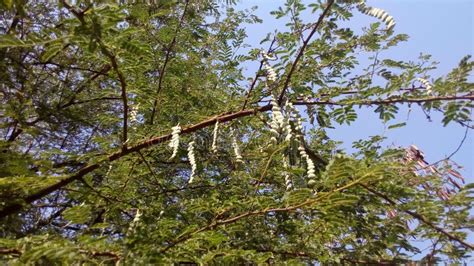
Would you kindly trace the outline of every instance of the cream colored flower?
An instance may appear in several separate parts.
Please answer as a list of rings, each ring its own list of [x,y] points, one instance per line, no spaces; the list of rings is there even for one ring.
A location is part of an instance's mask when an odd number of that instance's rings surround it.
[[[429,81],[423,78],[417,78],[418,81],[424,85],[426,89],[426,93],[428,94],[432,94],[432,86]]]
[[[232,140],[232,145],[236,159],[237,162],[243,162],[243,158],[240,152],[240,149],[238,145],[237,140],[234,134],[233,133]]]
[[[168,146],[173,149],[173,152],[170,158],[171,159],[173,159],[177,154],[179,146],[179,135],[181,132],[181,128],[179,125],[179,124],[172,128],[172,134],[171,132],[172,138]]]
[[[218,131],[219,121],[216,121],[215,126],[213,132],[213,138],[212,145],[211,149],[213,153],[217,152],[217,137]]]
[[[189,183],[191,183],[193,182],[197,166],[196,163],[194,151],[194,146],[195,142],[193,141],[191,141],[188,145],[188,157],[191,167],[191,173],[189,181]]]

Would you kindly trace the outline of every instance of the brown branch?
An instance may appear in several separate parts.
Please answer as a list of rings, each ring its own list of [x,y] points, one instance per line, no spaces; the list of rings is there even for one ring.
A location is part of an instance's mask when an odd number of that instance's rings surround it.
[[[277,250],[269,248],[258,248],[254,251],[261,252],[269,252],[273,254],[277,254],[278,255],[291,257],[298,258],[317,259],[316,256],[303,252],[299,251],[293,251]],[[375,265],[397,265],[395,261],[393,259],[392,261],[388,260],[384,261],[385,260],[376,261],[358,260],[349,258],[345,257],[347,258],[342,258],[339,260],[345,261],[356,264]]]
[[[97,42],[100,46],[102,53],[108,57],[111,62],[112,67],[116,73],[119,79],[121,90],[121,96],[123,104],[123,118],[122,141],[122,149],[126,149],[126,143],[128,140],[127,132],[128,130],[128,107],[127,90],[126,92],[127,85],[126,80],[123,74],[120,70],[117,61],[116,56],[112,52],[108,50],[106,46],[102,41],[98,34],[93,34],[92,38],[93,37]],[[84,13],[90,8],[88,7],[84,10],[80,11],[70,5],[66,0],[62,0],[61,2],[74,16],[80,20],[81,24],[85,25],[87,24],[84,18]],[[111,67],[106,65],[104,68],[107,69]],[[98,74],[95,75],[98,76]]]
[[[396,97],[386,99],[374,100],[361,100],[359,101],[355,99],[350,99],[338,101],[332,101],[328,100],[324,101],[298,101],[292,103],[295,105],[335,105],[339,106],[352,105],[369,105],[367,106],[374,105],[386,104],[401,103],[420,103],[438,101],[466,100],[474,100],[474,94],[465,94],[467,95],[445,96],[440,96],[421,98],[394,98]]]
[[[79,179],[85,175],[99,168],[103,162],[109,161],[111,162],[123,157],[131,153],[162,143],[171,139],[171,134],[167,134],[143,141],[124,150],[121,150],[111,154],[104,159],[96,163],[85,166],[72,175],[59,181],[52,185],[42,189],[37,192],[30,195],[24,199],[25,203],[29,204],[36,200],[40,199],[57,190]],[[221,123],[244,117],[271,110],[271,105],[269,104],[255,109],[249,109],[231,113],[225,113],[220,115],[214,116],[196,124],[188,126],[183,129],[181,134],[188,134],[215,124],[216,120]],[[23,204],[16,203],[4,207],[0,211],[0,219],[10,214],[18,212],[24,208]],[[436,97],[421,99],[412,99],[410,100],[420,102],[441,100],[472,99],[474,95],[467,95],[465,96],[454,96]],[[385,103],[405,102],[407,99],[394,99],[390,100],[380,100],[365,103],[368,105],[378,103],[378,104]],[[306,102],[295,102],[294,105],[309,104]],[[326,102],[312,102],[312,104],[329,104]]]
[[[263,215],[268,213],[275,212],[292,212],[315,203],[321,200],[330,196],[335,193],[339,192],[354,186],[358,184],[363,181],[367,177],[362,177],[351,182],[326,193],[320,193],[318,197],[314,198],[310,198],[303,202],[295,205],[286,207],[266,208],[261,210],[249,211],[235,216],[227,219],[221,220],[213,219],[211,223],[201,228],[181,236],[177,240],[173,241],[167,246],[161,249],[160,252],[165,252],[178,244],[184,242],[189,239],[194,235],[214,228],[218,226],[229,224],[237,221],[247,217]]]
[[[256,190],[255,193],[257,193],[259,189],[260,184],[262,183],[264,178],[265,178],[267,172],[270,165],[273,160],[273,158],[277,152],[281,151],[283,149],[287,147],[283,146],[279,148],[272,152],[268,158],[267,162],[263,171],[261,174],[260,178],[258,180],[255,185]]]
[[[120,260],[120,255],[117,254],[112,252],[104,251],[81,251],[81,252],[89,255],[93,257],[111,257],[113,260],[118,261]]]
[[[60,106],[59,109],[62,109],[70,106],[77,103],[75,100],[78,94],[82,92],[87,86],[84,84],[84,85],[78,88],[74,93],[74,94],[68,102]],[[93,81],[102,75],[106,75],[111,68],[112,67],[108,64],[107,64],[102,67],[102,68],[89,78],[87,82],[84,83],[87,83]]]
[[[12,131],[10,135],[7,140],[8,142],[12,142],[16,140],[16,139],[23,131],[24,130],[20,127],[19,126],[19,121],[17,120],[15,120]]]
[[[68,66],[55,62],[49,61],[45,62],[41,62],[39,58],[34,58],[39,61],[37,62],[32,62],[31,65],[36,66],[36,65],[40,65],[46,67],[49,65],[51,65],[60,69],[64,69],[82,71],[88,72],[92,74],[105,75],[107,74],[107,72],[101,69],[102,70],[96,70],[89,68],[81,67],[73,65],[66,65]],[[107,64],[103,66],[105,67],[108,66],[110,70],[110,66],[111,65]]]
[[[251,94],[256,84],[256,83],[260,76],[260,72],[263,66],[263,59],[260,63],[258,70],[257,70],[254,78],[253,79],[249,89],[247,93],[242,107],[241,110],[243,110],[245,109]],[[276,38],[274,38],[271,43],[269,48],[267,51],[267,53],[271,52],[272,48],[272,47],[276,41]]]
[[[125,78],[123,74],[120,70],[115,55],[106,48],[105,44],[102,43],[102,41],[98,40],[103,52],[109,59],[111,61],[112,67],[116,73],[119,79],[121,90],[121,96],[123,104],[123,116],[122,139],[122,148],[125,149],[127,148],[128,134],[127,135],[128,127],[128,107],[127,88],[127,84]]]
[[[17,11],[16,11],[9,28],[8,29],[6,33],[9,34],[14,31],[15,31],[15,30],[17,26],[20,21],[20,13]]]
[[[443,160],[448,160],[456,154],[462,147],[467,137],[469,129],[469,127],[466,127],[463,137],[460,142],[456,149],[448,156]]]
[[[85,24],[84,16],[84,12],[79,10],[76,8],[72,6],[65,0],[61,0],[61,4],[69,10],[75,16],[79,19],[82,24]]]
[[[189,0],[186,0],[186,3],[184,9],[172,40],[167,49],[164,62],[162,68],[160,69],[159,76],[158,86],[156,94],[156,98],[158,96],[162,89],[163,80],[165,75],[166,68],[171,58],[171,53],[174,45],[175,45],[178,34],[181,28],[184,21],[185,14],[186,14],[189,3]],[[158,102],[157,98],[154,101],[151,115],[150,120],[150,124],[152,125],[153,124]]]
[[[450,240],[458,243],[469,249],[474,250],[474,244],[469,243],[459,238],[442,228],[430,221],[425,217],[413,211],[407,210],[400,210],[432,228],[438,232],[444,235],[450,239]],[[400,205],[395,201],[390,198],[386,195],[369,187],[369,186],[359,183],[359,185],[368,191],[377,196],[383,199],[393,206],[396,207]]]
[[[20,250],[13,248],[1,248],[0,246],[0,254],[3,255],[11,255],[20,256],[22,254]]]
[[[24,198],[24,203],[30,204],[36,200],[40,199],[57,190],[62,188],[101,167],[101,164],[107,161],[111,162],[119,159],[131,153],[162,143],[171,139],[171,134],[167,134],[160,136],[151,138],[129,147],[126,149],[122,149],[95,163],[85,166],[72,175],[67,177]],[[263,112],[271,110],[271,105],[266,105],[255,109],[249,109],[231,113],[225,113],[220,115],[214,116],[196,124],[183,128],[181,134],[188,134],[212,125],[217,121],[222,123],[243,117],[253,115],[259,112]],[[13,204],[7,205],[0,210],[0,219],[8,215],[21,211],[25,206],[19,203],[11,203]]]
[[[80,250],[81,253],[88,255],[92,257],[110,257],[114,260],[116,261],[120,260],[120,255],[117,254],[113,252],[105,251],[94,251]],[[18,249],[14,248],[4,248],[0,247],[0,255],[11,255],[20,256],[24,253]]]
[[[328,0],[327,4],[326,2],[326,7],[323,12],[319,17],[318,20],[310,33],[303,43],[303,44],[298,53],[291,67],[286,79],[282,90],[278,99],[278,103],[281,104],[283,101],[284,96],[289,86],[290,81],[294,72],[296,69],[297,65],[302,57],[306,48],[308,45],[311,39],[318,29],[322,23],[324,18],[328,13],[330,9],[334,2],[334,0]]]
[[[75,105],[87,103],[96,101],[100,101],[104,100],[111,101],[119,100],[123,99],[120,97],[106,96],[104,97],[100,97],[89,99],[87,99],[79,101],[72,102],[69,106],[71,105]]]

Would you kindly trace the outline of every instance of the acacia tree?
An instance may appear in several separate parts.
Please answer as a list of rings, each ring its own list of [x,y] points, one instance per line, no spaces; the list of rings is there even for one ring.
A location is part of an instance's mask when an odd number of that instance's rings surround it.
[[[236,11],[234,1],[196,0],[162,0],[152,4],[93,4],[86,2],[15,1],[2,1],[0,46],[1,90],[0,216],[1,220],[0,259],[8,263],[162,264],[181,263],[213,264],[236,263],[379,263],[384,264],[409,262],[413,254],[422,254],[422,262],[433,263],[441,258],[457,261],[467,257],[474,246],[466,241],[468,230],[474,225],[469,213],[472,206],[472,185],[464,186],[456,165],[448,159],[432,164],[425,161],[422,152],[416,147],[383,147],[380,135],[352,143],[356,152],[348,153],[327,135],[327,129],[354,122],[359,117],[356,109],[365,106],[379,114],[381,121],[395,127],[404,125],[395,119],[399,106],[414,105],[427,113],[438,112],[443,115],[443,124],[456,123],[469,129],[473,84],[468,81],[473,65],[468,55],[447,76],[431,77],[429,73],[436,66],[424,55],[416,63],[374,57],[371,65],[360,65],[358,56],[383,51],[408,39],[405,34],[396,34],[395,19],[385,12],[360,1],[319,1],[306,5],[297,0],[289,0],[271,14],[290,21],[286,28],[268,35],[261,43],[263,48],[246,46],[246,28],[261,21],[250,10]],[[341,27],[341,22],[351,18],[356,11],[378,19],[357,35],[352,28]],[[432,241],[431,249],[423,251],[417,249],[414,239]],[[254,64],[259,68],[253,76],[244,75],[243,67]],[[301,13],[311,11],[314,21],[303,21]]]

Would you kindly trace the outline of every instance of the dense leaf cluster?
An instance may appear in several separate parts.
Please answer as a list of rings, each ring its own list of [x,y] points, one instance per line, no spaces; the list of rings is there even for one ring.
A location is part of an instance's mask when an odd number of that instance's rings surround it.
[[[270,34],[260,43],[262,47],[249,47],[245,28],[262,21],[249,10],[238,10],[235,1],[191,0],[161,0],[151,4],[92,4],[88,1],[13,1],[1,1],[0,25],[0,261],[13,264],[171,264],[175,263],[216,264],[402,263],[411,261],[414,254],[422,254],[424,262],[431,263],[443,259],[458,261],[467,257],[474,246],[465,240],[474,220],[468,215],[472,207],[473,184],[462,186],[462,177],[450,159],[431,165],[425,162],[421,150],[382,147],[383,137],[373,136],[353,143],[354,153],[344,152],[339,142],[328,137],[327,129],[357,121],[362,106],[369,106],[390,129],[406,125],[395,118],[401,105],[418,105],[426,114],[437,112],[443,115],[442,124],[454,123],[470,128],[474,84],[469,81],[474,63],[468,55],[445,77],[430,77],[429,71],[435,68],[429,56],[422,55],[417,62],[398,61],[378,56],[380,52],[407,40],[407,35],[396,33],[395,21],[385,11],[364,5],[362,11],[388,24],[388,28],[376,22],[361,30],[339,26],[361,8],[361,1],[320,1],[307,5],[298,0],[289,0],[271,14],[287,21],[287,28]],[[296,121],[280,115],[289,132],[298,132],[290,139],[271,131],[272,110],[284,110],[290,102],[301,114]],[[432,241],[429,250],[418,250],[415,240]],[[360,55],[374,55],[370,65],[360,65]],[[254,76],[248,76],[245,66],[260,66]],[[311,12],[315,21],[303,21],[304,12]],[[298,124],[306,116],[310,123]],[[273,71],[269,82],[268,69]]]

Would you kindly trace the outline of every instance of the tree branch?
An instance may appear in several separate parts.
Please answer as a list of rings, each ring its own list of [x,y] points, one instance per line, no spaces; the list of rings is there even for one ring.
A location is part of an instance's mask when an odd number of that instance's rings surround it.
[[[171,52],[176,42],[177,36],[181,28],[189,4],[189,0],[186,0],[186,3],[182,14],[178,25],[175,31],[175,33],[173,38],[167,49],[164,62],[162,68],[160,69],[159,76],[158,86],[156,94],[157,98],[162,89],[163,80],[165,75],[166,68],[171,58]],[[157,108],[158,100],[159,99],[155,98],[150,119],[150,124],[152,125],[154,123],[154,119]]]
[[[111,68],[112,67],[108,64],[106,64],[98,71],[92,72],[95,74],[91,76],[86,83],[93,81],[102,75],[106,75],[109,71]],[[78,94],[82,92],[87,87],[84,83],[84,85],[78,88],[74,93],[74,94],[68,102],[60,106],[59,109],[62,109],[70,106],[77,103],[75,100]]]
[[[121,96],[123,104],[123,117],[122,140],[122,149],[127,149],[126,143],[128,140],[127,132],[128,130],[128,107],[127,90],[126,92],[127,84],[125,78],[123,74],[120,70],[117,61],[116,56],[112,52],[108,50],[106,45],[102,41],[98,34],[93,34],[92,38],[93,37],[97,42],[100,46],[102,53],[106,55],[109,59],[111,61],[112,67],[118,76],[121,88]],[[84,18],[84,12],[87,11],[89,7],[82,11],[78,10],[70,5],[66,0],[62,0],[61,2],[76,18],[80,20],[81,24],[85,25],[87,24]],[[110,66],[105,66],[105,69],[110,68]]]
[[[114,153],[95,163],[87,165],[79,170],[74,174],[62,179],[56,183],[40,190],[24,198],[25,204],[30,204],[36,200],[40,199],[57,190],[62,188],[101,167],[102,164],[106,162],[111,162],[119,159],[131,153],[162,143],[171,139],[171,134],[167,134],[160,136],[151,138],[129,147],[126,149],[122,149]],[[231,113],[226,113],[212,117],[199,123],[183,128],[180,135],[191,133],[209,126],[214,125],[216,121],[222,123],[243,117],[253,115],[259,112],[263,112],[271,110],[271,105],[267,105],[254,109],[249,109]],[[4,207],[0,211],[0,219],[8,215],[21,211],[25,206],[19,203],[13,203]]]
[[[474,100],[474,94],[465,94],[467,95],[445,96],[440,96],[421,98],[400,98],[396,97],[386,99],[374,100],[361,100],[359,101],[355,99],[349,99],[337,101],[325,100],[327,101],[298,101],[292,103],[295,105],[335,105],[339,106],[352,105],[369,105],[367,106],[374,105],[386,104],[401,103],[420,103],[438,101],[466,100]]]
[[[151,138],[134,145],[126,149],[121,150],[111,154],[105,158],[96,163],[88,165],[82,168],[74,174],[68,177],[63,179],[52,185],[42,189],[24,199],[25,203],[29,204],[36,200],[40,199],[57,190],[79,179],[85,175],[101,167],[101,164],[107,161],[111,162],[119,159],[131,153],[162,143],[171,139],[171,134],[167,134],[160,136]],[[216,120],[222,123],[243,117],[254,115],[260,112],[265,112],[271,110],[271,103],[257,108],[244,110],[231,113],[226,113],[214,116],[196,124],[183,128],[181,134],[188,134],[215,124]],[[473,99],[474,95],[468,95],[464,96],[452,96],[434,97],[422,99],[394,99],[370,101],[365,101],[365,105],[378,104],[384,104],[400,102],[421,102],[443,100],[468,99]],[[25,207],[21,204],[17,203],[13,203],[0,210],[0,219],[10,214],[18,212]],[[310,102],[310,104],[331,104],[335,103],[341,105],[350,104],[348,103],[322,101],[318,102]],[[295,102],[294,105],[299,105],[308,104],[308,102]],[[351,103],[357,105],[358,103]]]
[[[474,250],[474,244],[469,243],[459,238],[442,228],[433,223],[423,216],[415,212],[408,210],[401,210],[416,219],[432,228],[438,232],[444,235],[450,239],[450,240],[458,243],[469,249]],[[396,207],[400,205],[386,195],[369,187],[369,186],[359,183],[359,185],[368,191],[377,196],[383,199],[393,206]]]
[[[115,55],[106,48],[105,44],[104,44],[99,39],[99,42],[102,48],[102,52],[110,59],[112,66],[117,75],[118,76],[121,88],[121,96],[123,104],[123,117],[122,140],[122,148],[125,149],[127,148],[128,134],[127,135],[128,127],[128,107],[127,88],[127,84],[124,76],[122,72],[120,71]]]
[[[334,2],[334,0],[328,0],[327,4],[326,2],[326,7],[323,12],[318,19],[318,20],[310,33],[304,42],[297,55],[291,67],[286,79],[282,90],[278,99],[278,103],[281,104],[282,102],[287,89],[288,89],[290,81],[294,72],[296,69],[298,63],[302,57],[307,46],[308,46],[309,42],[318,29],[322,23],[324,18],[328,13],[330,9]]]
[[[309,199],[301,203],[294,205],[286,207],[267,208],[260,210],[250,211],[237,215],[233,217],[221,220],[213,219],[211,223],[206,226],[191,232],[183,235],[174,241],[171,241],[169,245],[161,249],[160,252],[165,252],[178,244],[184,242],[189,239],[194,235],[214,228],[218,226],[229,224],[237,221],[247,217],[263,215],[268,213],[275,212],[292,212],[315,203],[321,200],[330,196],[335,193],[339,192],[354,186],[358,184],[363,181],[367,177],[362,177],[351,182],[326,193],[320,193],[318,197]]]
[[[242,107],[241,110],[244,110],[246,107],[251,94],[256,84],[256,83],[260,76],[260,72],[263,66],[263,59],[260,63],[258,70],[257,70],[254,78],[253,79],[249,89],[247,93]],[[272,49],[272,47],[276,41],[276,37],[274,37],[267,51],[268,54]]]

